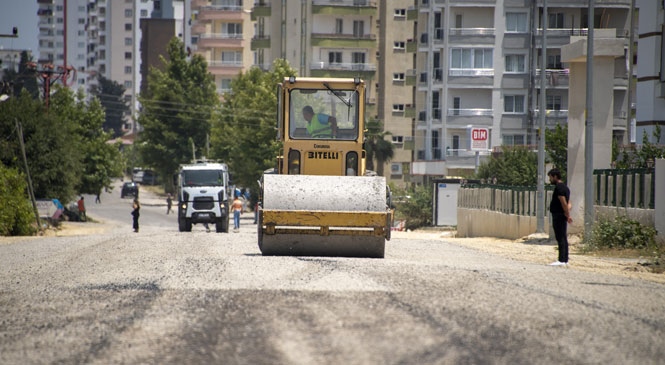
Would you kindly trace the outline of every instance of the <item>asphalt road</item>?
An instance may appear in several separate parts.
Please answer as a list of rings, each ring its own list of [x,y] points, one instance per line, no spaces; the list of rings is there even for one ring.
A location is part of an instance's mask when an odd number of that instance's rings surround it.
[[[87,223],[105,228],[92,235],[29,239],[0,243],[0,364],[500,364],[662,364],[665,360],[665,285],[629,278],[605,275],[510,260],[438,240],[415,239],[404,233],[387,243],[385,259],[299,257],[261,257],[250,213],[243,217],[240,233],[208,233],[199,225],[190,233],[179,233],[175,216],[165,214],[165,207],[142,191],[141,233],[131,231],[130,199],[120,200],[118,190],[102,196],[102,204],[94,205],[94,196],[86,197],[89,216],[102,223]]]

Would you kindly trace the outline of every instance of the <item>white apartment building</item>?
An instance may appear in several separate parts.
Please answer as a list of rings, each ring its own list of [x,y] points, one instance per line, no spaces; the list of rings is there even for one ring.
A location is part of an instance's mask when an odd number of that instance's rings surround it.
[[[416,54],[413,70],[407,70],[407,83],[414,84],[416,116],[414,139],[414,160],[411,171],[413,181],[425,181],[432,177],[466,175],[476,168],[476,152],[470,149],[472,128],[486,128],[489,132],[489,148],[478,153],[487,156],[493,150],[505,145],[534,145],[539,112],[543,107],[538,105],[540,91],[540,60],[542,56],[542,0],[419,0],[407,12],[407,19],[415,22],[415,33],[407,43],[407,50]],[[568,91],[568,66],[561,62],[561,47],[569,43],[572,35],[586,35],[588,2],[579,0],[548,0],[546,70],[546,122],[548,128],[567,121]],[[595,5],[595,29],[607,28],[614,29],[617,37],[625,39],[626,57],[616,59],[614,79],[614,137],[620,140],[624,138],[629,121],[630,107],[629,99],[630,28],[631,0],[596,0]]]
[[[636,115],[635,132],[631,139],[634,143],[641,144],[644,132],[652,143],[665,144],[665,27],[665,3],[659,1],[643,0],[637,0],[636,4],[639,20],[639,27],[635,39],[639,39],[637,46],[637,60]],[[656,141],[653,135],[657,125],[661,127],[661,141]]]

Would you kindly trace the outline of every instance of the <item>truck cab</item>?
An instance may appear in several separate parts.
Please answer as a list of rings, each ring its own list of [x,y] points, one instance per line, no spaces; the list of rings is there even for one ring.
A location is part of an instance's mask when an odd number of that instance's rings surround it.
[[[177,178],[178,217],[179,231],[184,232],[191,232],[193,224],[203,223],[208,224],[215,224],[216,232],[228,232],[229,222],[229,208],[231,196],[231,191],[227,164],[222,163],[204,162],[197,162],[192,164],[181,165]]]

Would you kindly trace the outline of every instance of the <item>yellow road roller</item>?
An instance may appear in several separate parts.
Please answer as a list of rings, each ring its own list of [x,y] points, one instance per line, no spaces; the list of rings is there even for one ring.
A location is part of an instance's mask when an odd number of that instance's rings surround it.
[[[258,245],[263,255],[384,257],[385,243],[390,237],[393,215],[390,205],[390,192],[384,177],[365,171],[365,153],[363,149],[365,102],[365,83],[359,79],[325,78],[303,78],[289,77],[277,86],[278,106],[278,137],[283,143],[282,155],[277,157],[276,168],[263,174],[258,215]]]

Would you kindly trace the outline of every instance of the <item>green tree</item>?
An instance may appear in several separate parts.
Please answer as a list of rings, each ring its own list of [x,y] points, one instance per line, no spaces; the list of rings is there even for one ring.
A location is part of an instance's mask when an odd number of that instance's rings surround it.
[[[490,181],[495,177],[497,180],[497,184],[505,185],[524,186],[535,186],[537,182],[537,154],[524,147],[504,147],[502,152],[498,156],[494,156],[487,161],[482,163],[479,167],[476,178]]]
[[[25,89],[19,97],[13,97],[0,105],[0,128],[6,139],[0,142],[2,146],[0,156],[5,165],[23,171],[24,169],[16,123],[21,123],[28,166],[32,178],[35,197],[40,198],[56,198],[64,202],[70,201],[76,194],[76,189],[82,173],[79,130],[76,126],[77,120],[72,95],[69,90],[56,87],[52,98],[54,107],[47,113],[41,101],[33,99]]]
[[[567,172],[567,157],[568,135],[568,126],[566,125],[557,124],[554,129],[546,129],[545,136],[546,136],[545,143],[546,141],[545,149],[548,159],[553,165],[561,171],[562,180],[566,182]]]
[[[174,37],[167,46],[168,60],[161,58],[165,65],[164,71],[154,68],[149,71],[147,91],[139,99],[143,107],[138,120],[143,129],[137,141],[142,160],[147,166],[155,169],[160,176],[168,177],[175,173],[180,164],[192,162],[192,140],[196,153],[196,157],[201,157],[204,153],[207,139],[210,132],[210,124],[213,113],[220,105],[213,77],[207,70],[206,62],[202,56],[194,55],[188,61],[182,41]]]
[[[366,131],[365,136],[365,143],[364,147],[366,151],[366,162],[368,170],[375,170],[374,160],[376,159],[376,171],[379,176],[383,175],[384,166],[385,162],[390,161],[394,155],[394,146],[391,141],[385,139],[386,136],[393,135],[389,131],[385,131],[381,122],[377,120],[367,120],[365,127]]]
[[[123,96],[126,90],[123,85],[99,75],[98,79],[99,85],[94,88],[92,92],[100,101],[105,111],[105,120],[103,126],[104,130],[108,132],[112,132],[112,139],[122,135],[122,129],[125,122],[125,115],[129,113],[129,107]]]
[[[394,201],[395,209],[395,220],[405,220],[405,228],[411,230],[425,226],[432,226],[432,211],[433,207],[432,196],[432,187],[429,183],[428,185],[421,185],[410,188],[404,189],[398,187],[392,186],[391,189],[393,197],[396,201]]]
[[[271,72],[265,72],[257,68],[253,68],[232,80],[231,85],[231,92],[224,96],[223,108],[213,123],[211,138],[213,157],[228,162],[235,184],[249,188],[256,193],[258,186],[257,182],[264,170],[274,167],[280,144],[276,139],[276,112],[277,108],[276,85],[283,81],[284,77],[295,76],[295,72],[285,60],[277,60],[273,63]]]
[[[27,193],[27,185],[25,177],[15,168],[10,168],[0,164],[0,200],[3,202],[0,205],[0,236],[29,235],[35,233],[33,209]]]

